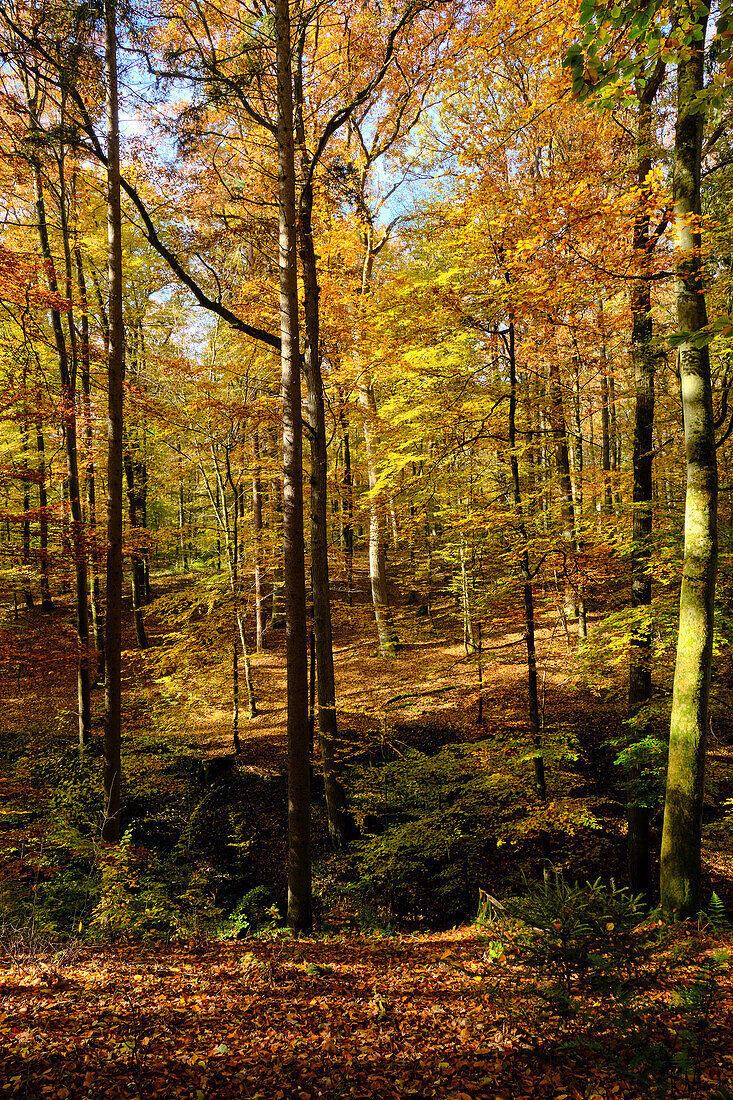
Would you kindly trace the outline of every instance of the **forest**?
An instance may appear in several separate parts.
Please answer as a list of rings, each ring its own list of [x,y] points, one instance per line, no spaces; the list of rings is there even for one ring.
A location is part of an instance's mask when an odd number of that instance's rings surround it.
[[[0,1090],[23,1097],[502,1098],[733,1097],[733,166],[733,14],[728,1],[484,0],[0,0]]]

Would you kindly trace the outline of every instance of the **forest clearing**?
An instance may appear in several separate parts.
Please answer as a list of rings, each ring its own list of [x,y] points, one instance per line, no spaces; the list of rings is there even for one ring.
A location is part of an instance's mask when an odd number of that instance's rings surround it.
[[[377,1097],[730,1100],[733,907],[733,404],[733,254],[731,114],[733,15],[728,4],[490,0],[155,0],[0,0],[0,1091],[16,1096]]]

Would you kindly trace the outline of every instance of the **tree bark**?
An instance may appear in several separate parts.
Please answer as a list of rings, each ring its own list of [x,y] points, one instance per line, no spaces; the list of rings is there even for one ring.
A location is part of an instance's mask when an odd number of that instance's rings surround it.
[[[509,362],[509,465],[511,470],[515,517],[522,545],[519,560],[524,606],[524,634],[527,651],[527,691],[529,731],[535,751],[532,760],[534,768],[534,784],[538,802],[544,807],[547,803],[547,784],[545,776],[545,761],[542,751],[542,740],[537,682],[537,652],[535,640],[534,594],[532,590],[532,573],[529,560],[529,538],[524,517],[524,509],[517,454],[517,373],[516,340],[514,322],[510,320],[508,346]],[[545,829],[540,829],[540,850],[542,854],[542,873],[545,880],[549,880],[550,866],[550,839]]]
[[[106,842],[117,843],[120,837],[121,799],[121,628],[123,505],[123,401],[124,345],[122,261],[116,23],[115,0],[105,0],[105,62],[107,81],[106,112],[107,127],[108,271],[109,284],[108,303],[109,332],[108,343],[108,430],[106,590],[107,600],[105,644],[106,663],[103,774],[105,809],[102,837]]]
[[[47,469],[45,457],[45,442],[42,418],[37,411],[35,418],[35,440],[37,459],[38,489],[39,497],[39,553],[41,572],[41,611],[48,613],[54,610],[54,606],[51,595],[49,574],[50,570],[48,508],[47,479]],[[40,403],[40,392],[36,397]]]
[[[144,560],[139,544],[135,541],[132,548],[131,577],[133,612],[137,645],[140,650],[146,649],[148,645],[143,616],[142,607],[145,602],[145,569]],[[127,488],[130,535],[132,540],[139,540],[139,488],[138,484],[140,464],[133,461],[133,457],[129,445],[124,450],[123,459]]]
[[[700,206],[701,155],[705,114],[697,98],[704,87],[704,55],[708,10],[700,7],[688,56],[682,55],[678,62],[677,113],[674,178],[677,315],[680,332],[686,336],[679,349],[687,470],[684,555],[679,628],[673,692],[667,784],[661,856],[661,898],[665,918],[694,916],[701,906],[701,836],[707,723],[713,636],[713,615],[718,546],[717,525],[718,486],[710,366],[708,347],[695,347],[695,335],[707,326],[701,255]]]
[[[575,337],[573,337],[574,350],[572,358],[573,364],[573,410],[574,424],[573,461],[574,472],[573,489],[574,540],[576,559],[578,566],[577,598],[578,632],[579,644],[587,638],[587,625],[585,599],[585,577],[581,560],[584,499],[584,462],[581,410],[580,357]]]
[[[74,563],[78,654],[77,659],[77,693],[79,750],[82,755],[91,736],[91,706],[90,697],[87,563],[84,527],[79,488],[77,441],[76,385],[75,372],[70,364],[68,350],[59,309],[52,306],[50,310],[61,384],[62,410],[67,466],[68,494],[71,517],[71,546]],[[48,289],[56,300],[60,295],[48,231],[40,165],[36,159],[34,163],[34,183],[38,233],[45,266]],[[73,331],[73,318],[69,317],[70,331]]]
[[[650,543],[653,521],[653,500],[654,357],[652,349],[651,284],[649,278],[639,278],[632,283],[631,296],[632,326],[632,360],[635,390],[635,420],[633,450],[633,495],[631,577],[631,607],[639,616],[634,620],[630,643],[629,694],[629,714],[632,719],[651,698],[651,624],[652,580],[650,566]],[[642,766],[634,765],[630,770],[627,808],[629,881],[632,893],[651,901],[650,813],[639,787]],[[639,205],[635,216],[633,244],[641,275],[649,274],[650,224],[648,208],[649,174],[652,168],[650,151],[652,135],[651,97],[640,89],[638,95],[639,108],[637,134],[637,185],[639,189]],[[635,739],[642,739],[648,731],[648,722],[633,731]]]
[[[382,532],[381,511],[377,490],[378,474],[374,449],[374,424],[377,414],[375,396],[371,382],[368,378],[363,380],[359,388],[359,398],[364,412],[363,429],[370,494],[369,509],[369,558],[371,593],[378,635],[380,653],[387,656],[394,656],[400,647],[398,636],[394,627],[388,593]]]
[[[347,597],[349,606],[353,604],[353,481],[351,465],[351,454],[349,424],[342,391],[339,388],[339,422],[341,429],[343,444],[343,474],[341,482],[342,502],[341,509],[342,513],[341,540],[345,558],[346,574]]]
[[[561,509],[564,554],[565,590],[564,607],[566,618],[571,619],[577,617],[577,594],[576,589],[569,576],[569,572],[574,567],[575,551],[575,519],[567,434],[557,364],[550,358],[548,373],[548,384],[550,403],[548,412],[554,445]]]
[[[300,206],[300,253],[305,302],[305,346],[304,369],[307,382],[311,468],[310,487],[311,513],[311,582],[314,612],[320,744],[330,839],[334,847],[340,849],[347,844],[352,831],[337,752],[338,736],[329,577],[327,515],[328,494],[327,475],[327,445],[323,385],[319,346],[319,291],[312,228],[313,193],[311,184],[306,182],[301,191]]]
[[[96,477],[92,451],[93,445],[89,348],[89,313],[86,283],[81,252],[77,244],[74,250],[74,257],[81,312],[80,355],[84,425],[85,464],[90,552],[89,556],[92,570],[91,603],[92,627],[96,652],[97,665],[94,683],[103,682],[105,673],[104,638],[104,617],[101,604],[99,551],[97,541]]]
[[[24,600],[26,608],[31,609],[35,607],[30,579],[30,543],[31,539],[29,514],[30,510],[30,482],[25,473],[22,480],[23,496],[22,551]],[[23,409],[23,420],[20,426],[22,461],[24,471],[28,471],[28,452],[29,430],[27,408]]]
[[[275,0],[275,22],[277,69],[277,116],[280,316],[283,419],[283,529],[286,626],[288,767],[288,926],[295,931],[308,930],[312,922],[311,845],[310,834],[310,779],[308,713],[306,598],[303,524],[301,395],[298,320],[297,247],[290,17],[288,0]]]
[[[611,475],[611,442],[609,372],[608,356],[603,304],[600,300],[598,306],[598,320],[600,344],[601,419],[601,462],[603,477],[603,493],[602,508],[603,514],[611,516],[613,509],[613,493]]]
[[[252,506],[254,541],[254,573],[256,649],[258,653],[264,648],[265,614],[263,586],[263,558],[262,535],[263,524],[262,511],[262,492],[259,432],[255,429],[252,439],[253,465],[252,482]]]
[[[245,632],[244,617],[242,613],[240,585],[240,568],[241,548],[239,540],[239,520],[242,509],[239,504],[242,499],[239,485],[232,474],[230,443],[226,448],[226,480],[232,488],[232,524],[229,523],[226,493],[226,484],[220,477],[217,465],[217,499],[221,499],[221,511],[218,516],[225,535],[225,543],[238,637],[241,645],[245,676],[245,685],[247,693],[248,712],[250,720],[258,715],[251,671],[251,665]],[[235,639],[234,654],[234,713],[233,738],[235,751],[238,755],[241,750],[238,721],[239,709],[239,689],[237,648]]]

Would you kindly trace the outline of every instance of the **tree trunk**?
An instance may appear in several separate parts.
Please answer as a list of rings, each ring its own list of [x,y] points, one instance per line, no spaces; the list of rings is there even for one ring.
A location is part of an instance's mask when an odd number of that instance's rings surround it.
[[[621,468],[621,442],[618,427],[618,421],[616,395],[615,374],[612,366],[608,375],[609,398],[611,427],[611,466],[614,474]],[[614,495],[616,509],[620,510],[622,503],[622,497],[619,482],[616,477],[614,480],[616,487]]]
[[[651,285],[648,279],[641,278],[633,281],[631,290],[632,332],[632,359],[636,399],[633,451],[633,491],[631,585],[631,607],[639,615],[634,621],[630,643],[629,714],[632,719],[651,698],[651,624],[652,580],[650,566],[650,542],[653,520],[652,494],[654,401],[654,361],[652,348]],[[627,811],[629,880],[632,893],[651,901],[650,814],[639,786],[642,768],[635,765],[630,769]],[[650,237],[648,206],[649,174],[651,170],[651,99],[640,91],[637,139],[637,183],[640,198],[635,218],[633,243],[641,274],[648,272]],[[648,732],[648,722],[634,728],[634,738],[642,740]]]
[[[378,474],[374,452],[374,423],[377,413],[373,388],[370,379],[365,379],[359,387],[359,398],[364,411],[363,430],[370,492],[369,511],[369,557],[371,592],[381,655],[394,656],[399,648],[399,641],[394,627],[388,593],[383,543],[381,535],[381,510],[377,492]]]
[[[554,445],[561,509],[564,556],[565,589],[564,608],[566,618],[571,619],[577,617],[577,594],[575,586],[570,577],[575,565],[575,519],[567,434],[557,365],[551,357],[549,364],[548,377],[548,385],[550,401],[549,416]]]
[[[178,546],[179,560],[182,571],[187,572],[189,564],[187,550],[184,487],[182,472],[181,450],[178,446],[179,459],[178,464]]]
[[[104,639],[104,618],[101,605],[99,552],[97,544],[96,485],[94,461],[92,455],[93,443],[89,348],[89,315],[87,293],[81,251],[77,245],[74,250],[74,257],[81,312],[81,334],[80,357],[83,402],[85,461],[90,552],[89,557],[92,569],[91,602],[92,625],[97,663],[95,683],[104,682],[105,672]]]
[[[514,322],[510,320],[508,349],[510,370],[509,430],[509,453],[515,516],[522,547],[519,557],[523,591],[528,680],[528,712],[530,735],[534,749],[533,761],[535,790],[539,803],[544,807],[547,801],[545,766],[542,751],[538,696],[534,607],[532,582],[528,546],[528,534],[525,521],[516,444],[516,400],[517,382],[515,336]],[[543,868],[543,878],[549,882],[550,862],[549,836],[543,828],[540,832],[540,846]]]
[[[700,907],[701,835],[707,722],[712,651],[714,595],[717,564],[717,504],[718,486],[709,354],[708,347],[695,347],[694,336],[707,326],[699,219],[701,153],[705,114],[698,101],[704,85],[704,56],[707,15],[698,15],[689,57],[681,56],[678,62],[678,109],[675,142],[674,180],[677,314],[680,333],[688,334],[679,350],[687,471],[684,556],[678,641],[673,692],[667,784],[661,856],[661,893],[666,918],[694,916]]]
[[[463,644],[467,656],[476,652],[476,642],[472,615],[471,590],[471,581],[468,574],[467,561],[468,553],[466,543],[465,533],[462,529],[460,536],[459,558],[460,562],[460,599],[463,623]],[[460,509],[460,500],[458,504]]]
[[[587,637],[587,627],[585,597],[585,578],[581,558],[584,499],[584,461],[581,411],[580,358],[575,338],[573,336],[574,352],[572,357],[573,365],[573,413],[574,423],[573,460],[574,474],[573,489],[574,538],[576,561],[578,567],[576,591],[577,595],[578,637],[581,644]]]
[[[226,474],[227,480],[232,489],[233,500],[232,511],[233,522],[230,529],[225,483],[218,481],[218,487],[222,510],[219,518],[224,527],[228,565],[234,605],[235,619],[243,658],[249,717],[251,719],[257,716],[257,710],[248,649],[245,633],[244,620],[241,609],[240,588],[240,561],[239,522],[242,496],[232,474],[230,444],[226,446]],[[234,665],[234,719],[233,736],[235,751],[238,755],[241,750],[238,725],[239,706],[238,671],[238,660],[235,640]]]
[[[256,651],[261,652],[264,646],[265,614],[263,588],[262,507],[262,494],[259,431],[255,429],[252,439],[253,465],[252,484],[252,505],[254,540],[254,579],[255,601]]]
[[[328,555],[327,508],[328,503],[326,426],[319,344],[319,291],[312,233],[312,187],[307,181],[302,190],[300,204],[300,252],[305,298],[305,346],[304,369],[307,382],[311,468],[310,487],[311,513],[311,582],[314,612],[320,744],[330,839],[336,849],[346,846],[351,833],[351,829],[341,771],[336,755],[338,738]]]
[[[31,609],[35,607],[30,580],[30,482],[25,473],[22,480],[23,496],[23,509],[24,517],[22,527],[22,548],[24,601],[26,608]],[[22,461],[24,471],[28,471],[28,451],[29,429],[27,418],[27,410],[24,409],[23,423],[20,428],[21,438]]]
[[[35,416],[35,438],[37,458],[38,487],[39,497],[39,533],[41,577],[41,610],[46,613],[53,611],[54,607],[51,596],[49,575],[50,569],[48,515],[47,474],[47,469],[45,459],[45,442],[43,430],[43,422],[39,414]],[[40,393],[37,400],[40,401]]]
[[[611,450],[609,372],[607,344],[604,318],[603,303],[599,300],[598,309],[598,316],[600,347],[601,416],[601,432],[602,436],[601,453],[601,462],[603,477],[603,495],[602,510],[604,515],[611,515],[613,511],[613,493],[611,475]]]
[[[310,769],[309,758],[306,601],[303,522],[301,393],[298,324],[298,297],[294,143],[289,0],[276,0],[275,9],[277,68],[277,112],[280,314],[283,418],[283,528],[286,619],[288,772],[288,926],[295,931],[308,930],[312,922],[311,849],[310,832]]]
[[[91,735],[91,710],[90,693],[87,565],[84,524],[80,496],[77,444],[76,386],[75,371],[70,364],[60,311],[52,306],[50,311],[60,377],[63,407],[62,414],[67,465],[68,493],[71,517],[71,547],[74,564],[78,653],[77,660],[77,693],[79,750],[82,755]],[[36,160],[34,164],[34,183],[38,233],[45,266],[47,283],[52,296],[58,300],[59,291],[54,263],[49,240],[40,166]],[[73,332],[73,318],[69,316],[69,327]]]
[[[106,581],[107,604],[105,645],[106,663],[103,778],[105,801],[105,816],[101,837],[112,844],[120,838],[121,799],[121,614],[122,584],[123,486],[123,396],[124,348],[122,261],[116,26],[115,0],[105,0],[105,61],[107,80],[106,115],[107,119],[108,195],[108,266],[109,270],[108,406],[107,548]]]
[[[339,388],[339,421],[342,435],[344,464],[341,484],[342,490],[342,515],[341,538],[345,559],[347,596],[349,607],[353,602],[353,482],[351,464],[350,436],[348,419],[342,390]]]
[[[143,651],[148,645],[143,616],[142,607],[145,601],[145,572],[144,559],[138,542],[140,526],[138,516],[139,493],[135,475],[137,468],[139,480],[139,464],[134,462],[129,446],[124,449],[124,466],[127,485],[129,524],[131,540],[133,540],[131,578],[134,621],[138,648]]]
[[[239,733],[239,676],[238,657],[239,647],[236,637],[233,645],[232,666],[232,718],[233,744],[235,753],[238,757],[241,751],[241,743]]]

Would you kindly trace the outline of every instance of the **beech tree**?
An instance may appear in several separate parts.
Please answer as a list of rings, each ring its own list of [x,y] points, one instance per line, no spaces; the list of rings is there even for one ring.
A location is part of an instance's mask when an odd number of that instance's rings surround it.
[[[693,916],[701,909],[701,836],[709,694],[713,643],[713,617],[718,549],[717,515],[718,495],[717,461],[709,350],[704,336],[708,323],[704,286],[704,266],[701,254],[702,234],[700,225],[702,152],[706,112],[700,105],[705,92],[704,75],[708,10],[703,4],[683,4],[680,17],[687,41],[677,62],[677,109],[674,170],[674,213],[676,300],[679,331],[678,351],[687,469],[684,557],[670,734],[669,758],[661,857],[661,892],[663,909],[667,918]]]
[[[115,843],[120,839],[121,793],[121,635],[123,500],[123,398],[124,352],[121,201],[120,192],[119,121],[117,66],[117,37],[115,0],[107,0],[104,13],[104,34],[106,89],[108,249],[108,449],[107,472],[107,551],[106,586],[104,771],[105,815],[102,835],[107,842]]]

